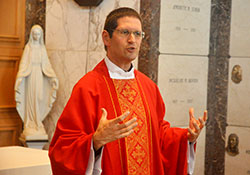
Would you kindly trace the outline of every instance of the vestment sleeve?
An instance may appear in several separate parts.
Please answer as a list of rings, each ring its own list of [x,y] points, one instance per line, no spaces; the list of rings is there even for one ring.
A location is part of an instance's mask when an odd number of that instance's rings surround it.
[[[188,162],[188,169],[187,167],[188,171],[188,174],[192,175],[194,171],[195,159],[195,152],[196,142],[194,143],[188,142],[187,154]]]
[[[74,88],[71,96],[57,124],[56,130],[50,146],[49,153],[49,157],[50,157],[53,175],[72,175],[85,174],[87,167],[90,154],[91,140],[94,132],[97,126],[97,121],[98,114],[96,102],[98,97],[94,91],[87,89],[82,85],[78,84]]]
[[[85,175],[101,175],[102,171],[101,164],[103,152],[103,148],[102,147],[101,151],[100,155],[99,155],[95,157],[95,152],[93,146],[93,138],[91,142],[91,146],[90,153],[88,164]]]
[[[181,175],[186,175],[187,173],[187,129],[177,128],[170,127],[170,123],[164,120],[163,120],[165,113],[165,106],[161,96],[159,92],[158,94],[157,101],[158,115],[160,123],[159,122],[160,131],[160,135],[161,155],[165,174],[168,175],[176,174]]]

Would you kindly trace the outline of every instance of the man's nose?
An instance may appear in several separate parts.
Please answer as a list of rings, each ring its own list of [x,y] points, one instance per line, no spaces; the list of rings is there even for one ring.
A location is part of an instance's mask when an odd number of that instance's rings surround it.
[[[128,37],[128,42],[135,42],[136,39],[134,34],[135,33],[131,32]]]

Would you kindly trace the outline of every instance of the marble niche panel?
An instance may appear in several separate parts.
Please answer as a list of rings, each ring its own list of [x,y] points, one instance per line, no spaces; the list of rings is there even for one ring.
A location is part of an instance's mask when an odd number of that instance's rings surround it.
[[[205,0],[179,0],[165,1],[161,1],[160,31],[160,44],[159,49],[161,53],[187,54],[202,55],[208,55],[209,43],[209,35],[210,17],[211,1]]]
[[[229,125],[246,126],[250,126],[250,101],[249,97],[250,91],[250,58],[231,58],[229,64],[229,73],[228,94],[228,113],[227,122]],[[242,79],[239,83],[235,83],[232,79],[232,73],[233,69],[236,65],[240,65],[242,72]]]
[[[50,49],[69,50],[79,50],[86,51],[87,49],[89,21],[89,7],[81,7],[76,3],[72,0],[47,0],[46,3],[46,47]]]
[[[250,132],[250,127],[233,127],[229,126],[226,130],[226,143],[225,147],[229,146],[228,145],[228,136],[233,133],[237,135],[239,139],[238,146],[239,154],[238,154],[234,156],[231,155],[226,152],[225,157],[225,174],[228,175],[249,175],[250,173],[250,138],[249,140]]]
[[[189,120],[189,108],[193,106],[195,116],[198,117],[203,116],[204,109],[206,111],[207,93],[207,81],[208,61],[208,57],[192,56],[163,55],[160,55],[159,59],[158,80],[158,84],[164,101],[166,106],[166,113],[165,120],[169,121],[173,126],[188,126]]]
[[[166,111],[165,120],[170,122],[171,126],[181,127],[188,128],[189,120],[189,108],[194,106],[195,117],[197,118],[203,115],[204,110],[206,109],[207,95],[207,81],[208,61],[208,57],[192,56],[163,55],[160,55],[159,59],[158,78],[158,85],[162,95],[164,101],[166,106]],[[194,175],[199,175],[204,172],[205,152],[205,132],[206,128],[203,129],[197,141],[197,145],[196,149],[195,160]]]
[[[106,55],[106,51],[104,49],[104,45],[102,39],[102,33],[106,17],[112,10],[121,7],[130,7],[138,11],[139,13],[139,10],[140,0],[125,0],[127,1],[121,0],[110,0],[108,1],[103,1],[99,6],[92,8],[90,8],[89,25],[89,32],[88,51],[87,71],[88,71],[92,70],[101,59]]]
[[[230,42],[230,54],[231,56],[235,56],[250,57],[250,48],[249,50],[250,44],[250,29],[249,31],[250,25],[250,19],[249,21],[250,15],[249,7],[250,5],[250,1],[248,0],[233,0],[232,3],[231,22]]]
[[[206,133],[205,130],[206,132],[206,127],[204,127],[199,136],[197,140],[196,146],[195,159],[195,165],[193,175],[199,175],[204,174],[203,171],[204,173],[205,161],[205,142],[206,138],[205,140]]]

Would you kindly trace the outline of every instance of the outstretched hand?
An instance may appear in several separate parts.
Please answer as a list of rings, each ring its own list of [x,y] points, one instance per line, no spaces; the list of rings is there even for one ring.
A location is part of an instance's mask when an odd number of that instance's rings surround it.
[[[191,142],[195,142],[197,139],[202,129],[205,125],[205,123],[207,119],[207,111],[204,111],[204,113],[203,117],[199,117],[199,118],[197,121],[194,116],[194,112],[193,108],[190,108],[189,111],[190,120],[189,121],[188,136],[188,140]]]
[[[96,131],[93,136],[93,139],[94,149],[97,150],[103,146],[104,145],[115,140],[126,137],[133,133],[133,129],[137,126],[136,118],[133,118],[128,121],[125,123],[121,122],[130,114],[128,111],[124,113],[120,116],[116,118],[109,120],[107,118],[107,112],[103,107],[102,110],[102,116],[99,122],[99,124]]]

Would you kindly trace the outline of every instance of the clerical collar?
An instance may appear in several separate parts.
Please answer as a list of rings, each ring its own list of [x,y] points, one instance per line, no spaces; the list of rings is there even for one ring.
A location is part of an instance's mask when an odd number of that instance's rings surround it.
[[[132,67],[128,70],[130,71],[125,71],[110,61],[107,56],[104,59],[106,66],[107,66],[110,77],[110,78],[115,79],[134,79],[135,77],[134,72],[134,68],[132,64]]]

